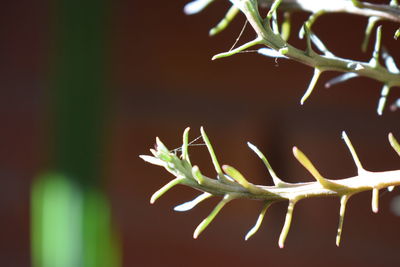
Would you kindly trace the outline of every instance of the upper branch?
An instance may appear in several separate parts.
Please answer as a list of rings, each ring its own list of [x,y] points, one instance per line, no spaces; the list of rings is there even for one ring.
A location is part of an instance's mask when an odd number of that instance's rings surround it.
[[[311,30],[311,26],[320,15],[327,12],[344,12],[369,16],[370,20],[366,32],[366,38],[363,47],[368,40],[373,26],[379,19],[389,19],[400,23],[400,8],[396,5],[379,5],[347,0],[323,1],[301,0],[293,1],[283,0],[268,1],[248,0],[230,0],[234,8],[241,11],[245,16],[257,35],[255,39],[227,52],[214,55],[213,60],[234,55],[256,45],[263,45],[269,47],[259,49],[258,53],[272,57],[281,57],[293,60],[314,68],[315,72],[308,89],[301,100],[302,105],[312,91],[321,73],[328,71],[336,71],[346,73],[326,83],[326,87],[356,77],[367,77],[383,83],[381,97],[378,103],[377,113],[381,116],[391,87],[400,87],[400,70],[387,50],[381,49],[381,39],[382,31],[381,26],[377,27],[374,49],[370,60],[365,62],[335,56]],[[279,29],[276,14],[278,10],[305,10],[313,13],[304,24],[300,33],[300,37],[305,35],[307,44],[305,50],[298,49],[287,42],[290,22],[284,21]],[[269,7],[269,13],[264,17],[260,14],[259,5]],[[213,29],[213,33],[222,29],[217,30]],[[228,23],[224,21],[225,28]],[[379,60],[383,59],[384,65]]]

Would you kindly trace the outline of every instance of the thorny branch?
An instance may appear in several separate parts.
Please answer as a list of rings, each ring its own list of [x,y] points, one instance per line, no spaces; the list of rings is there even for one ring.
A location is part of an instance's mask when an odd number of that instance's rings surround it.
[[[257,45],[267,46],[258,50],[259,53],[266,56],[287,58],[311,67],[315,70],[309,86],[301,100],[302,105],[312,92],[321,74],[328,71],[336,71],[345,73],[324,84],[327,87],[357,77],[367,77],[382,83],[381,96],[378,103],[377,114],[382,115],[391,88],[400,86],[400,71],[391,55],[385,49],[381,49],[382,26],[377,26],[374,50],[370,60],[366,62],[343,58],[334,55],[312,31],[311,28],[319,16],[329,13],[342,12],[369,17],[362,49],[366,50],[372,30],[378,21],[385,20],[400,22],[400,9],[397,1],[392,1],[386,5],[373,4],[354,0],[318,1],[308,0],[277,0],[273,1],[263,0],[230,0],[232,6],[222,21],[209,32],[213,35],[220,32],[227,27],[239,11],[243,13],[256,33],[256,38],[235,49],[214,56],[213,60],[231,56]],[[304,51],[293,46],[287,42],[290,34],[290,14],[296,11],[306,11],[311,13],[310,17],[304,24],[299,34],[300,38],[306,37],[307,46]],[[185,10],[188,14],[198,13],[214,0],[196,0],[186,5]],[[277,10],[284,12],[284,20],[280,28],[277,18]],[[265,7],[269,9],[267,16],[262,16],[260,9]],[[396,40],[400,33],[400,28],[395,34]],[[380,64],[380,59],[384,60],[384,65]],[[314,47],[320,51],[315,51]]]
[[[295,204],[300,200],[313,197],[336,196],[340,198],[340,217],[336,240],[336,244],[339,246],[342,231],[345,207],[349,198],[355,194],[365,191],[372,190],[372,211],[376,213],[378,209],[379,190],[386,188],[392,190],[394,186],[400,185],[400,170],[377,172],[371,172],[364,169],[347,135],[343,131],[342,136],[352,156],[358,171],[356,176],[343,179],[328,179],[322,176],[307,157],[297,148],[293,147],[293,153],[296,158],[313,176],[317,180],[313,182],[289,183],[283,181],[276,175],[264,154],[255,146],[249,143],[249,147],[256,153],[265,164],[274,182],[273,186],[254,185],[250,182],[234,167],[227,165],[220,166],[213,148],[203,128],[201,128],[201,135],[207,147],[217,175],[217,179],[210,178],[202,174],[198,166],[192,165],[188,151],[189,127],[183,133],[183,142],[181,155],[177,155],[175,151],[170,151],[157,137],[155,149],[151,149],[152,156],[144,155],[139,156],[148,163],[164,167],[169,172],[176,177],[155,193],[153,195],[150,202],[153,203],[175,185],[182,184],[204,192],[193,200],[175,207],[175,211],[188,211],[204,200],[213,196],[218,196],[223,198],[210,214],[210,215],[201,222],[194,232],[194,238],[198,237],[200,233],[204,230],[227,203],[235,199],[244,198],[264,201],[265,204],[254,227],[248,233],[244,239],[248,240],[258,229],[269,206],[280,201],[288,201],[288,208],[284,225],[279,240],[279,245],[282,249],[289,230]],[[394,150],[400,155],[400,145],[391,133],[389,135],[389,141]]]

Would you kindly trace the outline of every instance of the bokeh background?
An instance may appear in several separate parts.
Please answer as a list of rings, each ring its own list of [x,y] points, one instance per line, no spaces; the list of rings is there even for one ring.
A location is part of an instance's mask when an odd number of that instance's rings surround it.
[[[237,167],[254,183],[272,184],[262,162],[245,146],[249,140],[266,153],[279,176],[289,182],[312,181],[311,177],[290,154],[295,144],[308,155],[323,175],[330,178],[342,178],[356,175],[355,166],[341,138],[341,131],[346,130],[367,170],[378,171],[399,169],[399,160],[386,139],[390,131],[400,140],[399,111],[393,113],[388,107],[381,118],[375,113],[381,85],[369,79],[358,78],[325,90],[323,84],[338,73],[323,74],[314,92],[302,107],[299,102],[312,75],[312,69],[293,62],[262,57],[253,52],[211,62],[212,55],[229,50],[245,22],[241,14],[226,31],[212,38],[208,38],[208,30],[218,22],[229,6],[227,1],[218,1],[199,15],[185,16],[182,11],[186,0],[172,1],[25,1],[2,0],[0,26],[0,178],[0,266],[234,266],[257,265],[282,266],[394,266],[400,262],[397,255],[400,233],[400,218],[390,209],[399,190],[381,194],[379,214],[372,214],[370,206],[370,192],[354,196],[348,203],[341,246],[337,249],[335,242],[339,205],[338,198],[304,200],[297,205],[285,249],[279,249],[277,244],[287,205],[281,202],[270,208],[259,232],[246,243],[243,237],[256,221],[261,203],[237,199],[228,205],[196,241],[191,237],[194,229],[219,200],[208,200],[187,213],[173,212],[173,207],[198,195],[191,189],[177,186],[151,206],[150,195],[172,178],[163,169],[142,162],[137,155],[148,154],[158,135],[170,149],[180,146],[183,129],[190,125],[192,140],[199,136],[199,127],[204,126],[221,161]],[[336,55],[366,61],[371,56],[372,43],[366,54],[359,51],[367,18],[339,14],[320,17],[313,30]],[[392,37],[398,25],[383,21],[383,43],[394,57],[400,58],[399,45]],[[210,176],[214,175],[205,147],[191,147],[192,159]],[[308,14],[293,14],[294,28],[290,42],[304,48],[296,33]],[[240,39],[239,45],[255,36],[249,26]],[[389,105],[400,97],[397,88],[393,88],[388,101]]]

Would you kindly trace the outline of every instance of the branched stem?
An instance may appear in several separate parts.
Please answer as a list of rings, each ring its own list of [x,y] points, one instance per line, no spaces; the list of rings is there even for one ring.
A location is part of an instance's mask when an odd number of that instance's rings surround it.
[[[210,215],[199,225],[194,234],[195,239],[204,230],[227,203],[234,199],[243,198],[261,200],[266,203],[255,226],[250,231],[246,237],[246,240],[257,231],[268,208],[271,204],[281,201],[289,201],[288,211],[278,246],[283,247],[290,225],[295,204],[300,200],[315,197],[335,196],[341,199],[340,218],[337,240],[338,245],[342,229],[345,206],[350,196],[365,191],[372,190],[372,212],[378,212],[378,194],[380,189],[387,188],[400,185],[400,170],[373,172],[363,169],[354,148],[344,132],[343,137],[358,168],[358,175],[342,179],[327,179],[320,174],[311,162],[298,148],[294,148],[293,153],[302,165],[315,177],[316,181],[312,182],[292,183],[287,183],[278,178],[263,154],[253,144],[251,147],[263,161],[267,163],[268,170],[273,176],[275,185],[271,186],[257,185],[251,183],[237,170],[230,166],[216,167],[217,179],[213,179],[202,174],[199,167],[191,165],[188,150],[188,128],[184,133],[182,152],[180,156],[170,150],[157,138],[157,148],[151,150],[153,156],[142,155],[141,158],[149,163],[164,167],[168,171],[176,177],[155,193],[151,198],[151,204],[175,185],[182,184],[203,192],[204,193],[192,201],[176,206],[175,211],[186,211],[194,207],[202,201],[212,196],[219,196],[223,198]],[[215,166],[219,166],[213,148],[203,128],[202,136],[207,138],[207,146],[212,160]],[[397,140],[390,133],[389,140],[396,152],[399,153],[399,146]]]
[[[273,52],[266,53],[265,47],[259,50],[260,54],[273,57],[284,57],[301,63],[315,69],[315,74],[306,93],[302,99],[301,104],[310,95],[319,76],[322,72],[333,71],[348,73],[348,77],[367,77],[383,83],[382,93],[378,104],[377,113],[382,114],[390,88],[400,87],[400,79],[399,70],[393,60],[385,61],[386,66],[382,66],[379,62],[380,57],[392,58],[386,51],[381,52],[381,26],[377,27],[375,47],[370,60],[366,62],[343,58],[334,55],[311,30],[311,27],[319,17],[325,14],[341,12],[369,17],[365,40],[362,45],[362,49],[366,49],[370,34],[377,21],[387,20],[400,23],[400,8],[395,4],[380,5],[352,0],[319,1],[311,0],[230,0],[235,10],[239,10],[246,16],[247,20],[254,30],[257,36],[253,41],[248,42],[233,50],[215,55],[213,59],[221,58],[234,55],[246,49],[256,45],[263,45],[269,47]],[[310,17],[304,24],[300,33],[300,37],[306,36],[307,42],[307,47],[304,51],[293,46],[287,42],[290,21],[285,20],[280,34],[276,18],[277,9],[284,12],[305,11],[311,13]],[[263,18],[260,13],[259,7],[269,8],[267,15]],[[224,27],[218,27],[218,33],[230,23],[224,23]],[[341,79],[336,82],[343,82],[348,79]],[[314,45],[320,52],[313,50]],[[400,34],[395,33],[395,37]],[[332,85],[333,83],[326,83]]]

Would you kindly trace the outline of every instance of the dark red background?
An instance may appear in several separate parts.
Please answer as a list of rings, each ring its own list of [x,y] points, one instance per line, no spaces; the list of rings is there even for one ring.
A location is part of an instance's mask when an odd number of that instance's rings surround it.
[[[189,125],[192,129],[192,138],[198,137],[201,124],[205,127],[221,161],[237,167],[254,183],[271,184],[271,180],[262,164],[246,146],[246,140],[256,144],[267,154],[276,172],[286,181],[312,181],[311,177],[291,155],[291,146],[296,145],[310,157],[322,174],[329,178],[342,178],[355,175],[356,171],[349,153],[340,137],[341,130],[346,130],[366,168],[373,171],[399,169],[399,158],[388,145],[387,134],[391,131],[400,140],[399,112],[392,112],[387,108],[381,118],[375,112],[382,84],[365,78],[355,79],[328,89],[323,88],[323,83],[338,74],[331,73],[323,74],[314,92],[303,107],[299,103],[312,75],[312,69],[293,62],[265,58],[253,52],[215,61],[210,60],[214,54],[228,50],[238,35],[245,19],[240,15],[229,29],[210,39],[207,31],[218,22],[228,7],[227,1],[220,1],[197,16],[184,16],[182,9],[186,1],[175,1],[113,1],[110,11],[111,24],[109,56],[111,64],[109,78],[112,82],[109,101],[110,111],[107,127],[108,137],[104,145],[107,156],[104,186],[112,205],[113,221],[120,235],[124,266],[240,266],[249,265],[290,266],[296,265],[353,266],[392,266],[398,263],[399,218],[390,211],[391,200],[399,190],[381,196],[379,214],[372,214],[370,207],[370,193],[357,194],[348,204],[341,247],[336,249],[335,240],[339,206],[338,199],[312,199],[300,202],[296,207],[291,230],[284,249],[279,249],[277,244],[287,205],[283,203],[272,206],[259,232],[246,243],[242,238],[255,222],[261,205],[255,201],[237,200],[228,205],[197,241],[192,239],[193,230],[217,203],[216,199],[206,201],[190,212],[177,214],[171,208],[192,198],[198,193],[183,187],[174,188],[152,206],[149,203],[150,195],[172,178],[168,173],[139,159],[138,154],[147,154],[158,135],[171,149],[180,145],[182,131]],[[0,25],[0,179],[0,266],[30,266],[30,215],[29,210],[30,186],[35,177],[47,166],[47,99],[45,94],[49,69],[48,59],[53,37],[49,34],[51,12],[47,1],[2,1]],[[348,15],[326,15],[317,21],[314,31],[337,56],[369,60],[372,44],[366,54],[361,53],[360,48],[367,19]],[[398,25],[385,22],[383,28],[384,44],[393,55],[399,57],[399,42],[391,38]],[[191,155],[208,175],[214,175],[204,148],[193,146]],[[294,14],[295,24],[290,42],[304,49],[304,42],[297,39],[296,34],[307,14]],[[255,37],[249,26],[239,43]],[[397,88],[393,88],[389,98],[389,104],[400,96]]]

